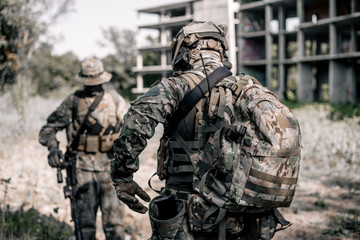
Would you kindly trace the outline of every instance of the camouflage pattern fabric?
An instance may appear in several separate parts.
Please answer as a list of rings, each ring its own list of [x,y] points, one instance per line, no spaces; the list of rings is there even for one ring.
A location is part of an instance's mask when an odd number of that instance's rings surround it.
[[[175,112],[179,103],[190,90],[190,86],[188,82],[181,78],[181,72],[180,76],[176,74],[172,77],[165,79],[153,85],[149,91],[131,103],[131,106],[124,118],[124,123],[118,139],[114,141],[114,149],[116,158],[112,163],[112,178],[114,182],[119,181],[130,176],[139,169],[139,164],[138,155],[143,151],[147,144],[147,139],[149,139],[154,135],[157,124],[166,124],[166,120]],[[223,65],[220,60],[219,54],[213,51],[202,51],[203,58],[208,70],[211,71]],[[197,59],[193,66],[194,69],[185,73],[191,72],[204,76],[201,60]]]
[[[95,234],[96,228],[95,223],[96,211],[99,206],[102,213],[103,226],[107,239],[124,239],[122,222],[123,214],[123,207],[117,198],[109,176],[110,166],[110,161],[113,156],[113,152],[103,153],[98,151],[93,153],[78,151],[76,164],[78,185],[79,189],[77,201],[79,208],[81,226],[84,239],[95,239]],[[58,145],[58,141],[56,137],[57,132],[66,129],[68,144],[71,143],[82,122],[86,112],[82,110],[78,111],[73,122],[73,103],[75,96],[72,94],[67,97],[55,111],[48,117],[47,122],[41,129],[39,135],[39,142],[43,145],[49,148]],[[106,90],[101,102],[91,114],[90,119],[97,119],[104,127],[114,123],[118,118],[122,123],[124,114],[128,106],[125,100],[118,94],[116,94],[119,102],[117,110],[111,93]],[[84,102],[88,106],[92,103],[99,92],[95,92],[90,95],[86,95]],[[114,114],[117,113],[117,118]]]
[[[76,176],[78,184],[79,194],[77,198],[77,203],[79,215],[82,234],[84,239],[95,239],[97,210],[99,206],[102,213],[102,224],[106,239],[117,240],[124,240],[124,227],[122,224],[122,220],[124,216],[122,203],[117,198],[108,172],[102,172],[86,171],[78,169]]]
[[[87,111],[77,111],[76,117],[74,123],[72,120],[72,110],[74,98],[74,94],[70,94],[61,104],[47,119],[47,124],[42,127],[39,134],[39,142],[43,145],[49,147],[58,145],[58,141],[56,138],[56,133],[64,129],[66,130],[68,144],[74,138]],[[83,151],[80,151],[77,156],[77,168],[90,171],[109,171],[111,158],[105,153],[98,152],[90,154]],[[109,105],[115,105],[115,104],[111,94],[107,91],[105,91],[104,97],[89,118],[92,119],[96,119],[104,126],[116,123],[108,121],[111,119],[116,122],[115,111],[110,111]],[[116,112],[120,121],[123,121],[123,117],[128,106],[125,100],[118,94],[119,104]],[[93,101],[95,96],[89,96],[84,99],[88,107]]]

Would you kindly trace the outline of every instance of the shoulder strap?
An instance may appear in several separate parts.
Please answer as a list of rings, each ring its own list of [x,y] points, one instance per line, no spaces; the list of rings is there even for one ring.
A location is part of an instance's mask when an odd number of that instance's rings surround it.
[[[117,95],[117,92],[113,89],[108,89],[107,92],[108,90],[111,95],[115,103],[116,107],[116,112],[119,105],[119,99]]]
[[[72,120],[75,121],[78,109],[79,99],[80,98],[83,96],[84,91],[82,90],[77,90],[74,94],[72,105]]]
[[[189,92],[185,96],[183,100],[179,103],[178,110],[174,113],[172,117],[171,125],[167,129],[165,136],[170,136],[175,130],[180,121],[187,115],[190,111],[208,92],[212,88],[223,79],[233,73],[225,67],[220,67],[215,70],[198,84]]]
[[[104,95],[104,91],[101,91],[100,94],[97,95],[92,103],[89,107],[88,111],[80,125],[80,127],[73,140],[70,145],[71,149],[76,149],[79,142],[79,138],[81,133],[85,130],[85,122],[86,120],[89,116],[96,108],[102,99]]]
[[[108,90],[110,93],[115,103],[115,109],[116,107],[115,112],[117,121],[116,124],[114,131],[114,133],[118,133],[120,130],[121,124],[118,114],[118,107],[120,103],[118,96],[118,92],[117,94],[116,90],[112,89],[108,89]]]

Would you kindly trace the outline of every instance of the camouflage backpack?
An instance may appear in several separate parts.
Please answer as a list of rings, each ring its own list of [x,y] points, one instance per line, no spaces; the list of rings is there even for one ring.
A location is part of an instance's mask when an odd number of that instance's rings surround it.
[[[192,183],[193,189],[210,202],[223,209],[238,212],[261,212],[280,207],[287,207],[291,204],[295,191],[300,165],[300,131],[298,122],[289,109],[278,101],[275,95],[264,87],[254,78],[247,75],[235,78],[231,76],[224,79],[211,90],[210,98],[204,97],[200,100],[189,114],[181,121],[172,137],[166,140],[167,154],[160,154],[160,165],[158,169],[158,175],[163,178],[172,173],[193,172],[193,178]],[[180,76],[185,80],[193,87],[200,82],[199,72],[191,72]],[[190,128],[195,133],[192,141],[185,137]],[[175,162],[185,162],[186,158],[191,160],[191,165],[178,164]]]

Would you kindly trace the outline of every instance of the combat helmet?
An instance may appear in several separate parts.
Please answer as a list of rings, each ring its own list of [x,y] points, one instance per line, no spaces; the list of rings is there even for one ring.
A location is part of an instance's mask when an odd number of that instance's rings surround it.
[[[87,86],[92,86],[101,84],[110,81],[112,74],[109,73],[105,71],[104,70],[103,64],[99,59],[95,58],[86,58],[81,64],[81,70],[77,76],[76,77],[76,81]]]
[[[227,31],[228,29],[226,25],[217,25],[210,21],[193,21],[185,26],[178,32],[171,45],[172,57],[172,66],[175,71],[179,71],[188,69],[192,64],[195,58],[197,58],[200,50],[204,50],[204,49],[217,51],[220,54],[223,65],[230,69],[231,65],[225,52],[228,50],[228,44],[226,38]]]

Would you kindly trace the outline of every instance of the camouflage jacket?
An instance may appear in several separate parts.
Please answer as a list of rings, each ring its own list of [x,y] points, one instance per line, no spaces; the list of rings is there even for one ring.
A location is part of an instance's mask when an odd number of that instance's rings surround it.
[[[124,124],[120,133],[120,137],[114,142],[114,149],[116,158],[111,162],[111,178],[115,182],[131,179],[133,173],[139,169],[139,154],[144,150],[147,145],[147,139],[149,139],[154,135],[157,124],[160,123],[166,125],[168,120],[176,110],[179,104],[184,97],[191,89],[190,84],[180,76],[188,72],[176,72],[173,76],[156,83],[143,95],[131,103],[131,106],[124,118]],[[208,54],[206,59],[207,69],[209,69],[209,73],[218,67],[223,65],[219,61],[218,57]],[[203,67],[199,61],[190,72],[204,76]]]
[[[56,132],[66,129],[67,140],[69,144],[72,141],[80,127],[80,125],[83,120],[88,108],[94,100],[98,93],[96,93],[92,96],[85,96],[84,101],[87,106],[84,111],[79,111],[76,108],[76,116],[73,116],[73,105],[75,94],[75,92],[67,97],[55,111],[48,117],[47,122],[41,129],[39,135],[39,142],[43,145],[49,148],[54,145],[58,145],[58,141],[56,137]],[[119,120],[122,124],[123,120],[123,116],[128,106],[126,102],[119,94],[115,94],[119,101],[117,109],[116,109],[112,94],[106,89],[105,93],[101,101],[94,111],[90,115],[89,119],[97,119],[101,125],[106,127],[114,121],[114,119]],[[106,153],[96,152],[91,154],[83,151],[78,151],[77,158],[77,167],[84,170],[93,171],[109,171],[110,159]],[[111,103],[113,107],[110,107]]]

